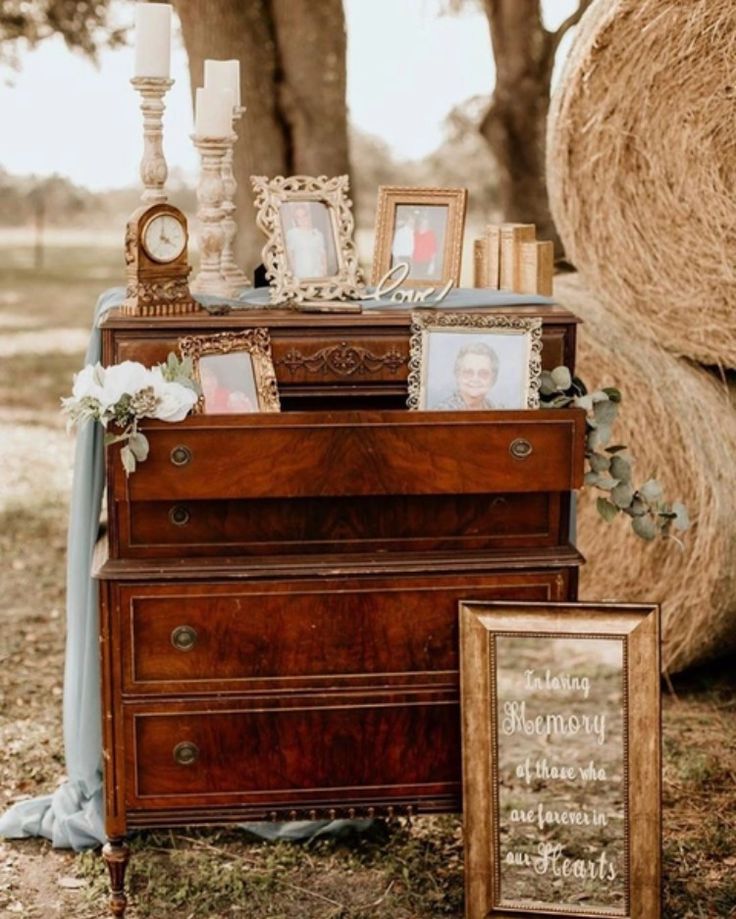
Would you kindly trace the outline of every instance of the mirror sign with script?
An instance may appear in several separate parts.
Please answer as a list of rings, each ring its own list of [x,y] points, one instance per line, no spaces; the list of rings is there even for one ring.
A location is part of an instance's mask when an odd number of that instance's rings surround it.
[[[525,915],[599,916],[653,919],[659,915],[660,799],[658,610],[656,606],[557,604],[474,603],[461,605],[464,798],[468,919]]]

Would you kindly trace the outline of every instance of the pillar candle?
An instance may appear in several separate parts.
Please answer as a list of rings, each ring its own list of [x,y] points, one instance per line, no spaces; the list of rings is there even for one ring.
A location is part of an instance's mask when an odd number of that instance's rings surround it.
[[[197,88],[196,94],[195,115],[195,136],[200,137],[220,138],[229,136],[232,132],[233,104],[233,92],[229,89],[215,89],[211,87]]]
[[[147,77],[170,78],[171,25],[172,5],[163,3],[143,2],[136,2],[135,31],[135,77]]]
[[[233,92],[235,106],[240,107],[240,60],[208,60],[204,61],[204,88],[229,89]]]

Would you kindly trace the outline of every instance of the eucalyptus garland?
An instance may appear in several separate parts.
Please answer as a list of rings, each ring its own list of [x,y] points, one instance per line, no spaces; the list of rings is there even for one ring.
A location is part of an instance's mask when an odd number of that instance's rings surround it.
[[[663,486],[655,477],[638,486],[633,483],[634,460],[628,447],[619,444],[611,445],[612,429],[622,402],[621,392],[615,386],[589,391],[581,379],[573,377],[568,367],[560,366],[551,371],[543,371],[541,376],[540,397],[542,408],[556,408],[577,407],[586,411],[586,468],[584,484],[602,491],[596,502],[598,512],[610,524],[620,513],[630,517],[633,530],[640,538],[650,541],[658,536],[676,538],[675,533],[687,530],[689,526],[688,511],[682,502],[670,502],[665,499]]]

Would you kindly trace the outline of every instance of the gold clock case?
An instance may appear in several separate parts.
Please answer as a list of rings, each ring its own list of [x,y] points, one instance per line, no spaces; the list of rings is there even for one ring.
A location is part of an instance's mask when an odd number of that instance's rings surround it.
[[[191,268],[188,262],[188,230],[186,217],[181,210],[168,203],[158,203],[153,205],[144,205],[134,211],[127,223],[125,240],[126,286],[126,297],[122,306],[123,313],[142,317],[171,316],[202,312],[203,308],[192,298],[187,281]],[[160,214],[166,214],[179,221],[184,229],[186,242],[183,250],[177,257],[168,262],[158,262],[148,255],[143,244],[143,230],[150,221]]]

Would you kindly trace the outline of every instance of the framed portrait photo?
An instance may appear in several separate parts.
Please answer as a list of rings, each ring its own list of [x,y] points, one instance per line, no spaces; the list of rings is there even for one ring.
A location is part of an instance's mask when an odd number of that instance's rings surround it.
[[[466,919],[506,919],[514,915],[567,919],[653,919],[661,916],[661,765],[660,614],[657,604],[508,602],[460,602],[460,653],[466,900]]]
[[[206,336],[189,336],[179,340],[179,350],[182,356],[191,358],[194,365],[194,375],[202,390],[197,409],[199,413],[212,415],[280,412],[278,389],[272,360],[269,334],[267,329],[252,329],[242,332],[217,334]]]
[[[400,263],[408,264],[408,272],[404,284],[411,287],[441,286],[451,280],[458,286],[460,282],[463,239],[468,190],[460,188],[417,188],[398,186],[380,186],[378,196],[372,276],[372,283],[376,284],[392,269]]]
[[[354,224],[348,190],[348,176],[339,176],[334,178],[298,176],[269,178],[262,176],[251,176],[251,182],[256,193],[257,224],[267,237],[263,252],[263,260],[270,283],[272,304],[279,305],[315,300],[341,300],[359,297],[364,289],[353,240]]]
[[[442,411],[503,410],[538,408],[541,371],[542,319],[493,315],[416,311],[412,316],[408,386],[408,404],[409,409]]]

